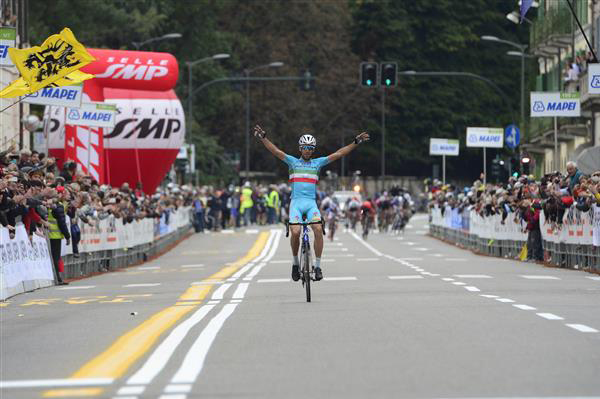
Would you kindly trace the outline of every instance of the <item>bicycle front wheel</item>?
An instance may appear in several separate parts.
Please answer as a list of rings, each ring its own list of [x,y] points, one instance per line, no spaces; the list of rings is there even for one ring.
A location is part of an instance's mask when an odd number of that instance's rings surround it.
[[[305,283],[306,297],[307,302],[311,302],[311,284],[310,267],[311,269],[310,262],[310,253],[308,248],[304,248],[303,255],[304,261],[303,270],[302,268],[303,278]]]

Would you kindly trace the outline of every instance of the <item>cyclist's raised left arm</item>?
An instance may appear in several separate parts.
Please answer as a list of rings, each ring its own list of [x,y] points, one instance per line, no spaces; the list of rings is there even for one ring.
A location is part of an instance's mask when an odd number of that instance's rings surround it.
[[[369,134],[366,132],[362,132],[357,136],[352,143],[341,148],[327,157],[329,163],[333,162],[347,155],[357,147],[361,142],[369,140]]]
[[[285,153],[273,144],[270,140],[266,138],[266,132],[257,124],[254,128],[254,135],[260,139],[263,143],[266,148],[275,156],[279,159],[283,161],[285,157]]]

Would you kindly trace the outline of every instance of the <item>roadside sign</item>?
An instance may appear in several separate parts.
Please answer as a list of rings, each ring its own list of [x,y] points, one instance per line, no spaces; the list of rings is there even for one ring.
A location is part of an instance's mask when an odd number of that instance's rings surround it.
[[[116,116],[116,105],[112,104],[98,103],[83,103],[81,108],[67,108],[66,115],[66,119],[65,123],[71,125],[80,125],[94,127],[114,127]]]
[[[507,147],[513,149],[517,147],[519,145],[520,141],[520,132],[519,128],[515,125],[511,124],[506,127],[504,131],[505,134],[504,139]]]
[[[459,140],[455,139],[430,138],[430,146],[429,155],[448,155],[455,156],[459,155]]]
[[[593,94],[600,94],[600,64],[596,63],[588,63],[588,93]]]
[[[43,88],[29,95],[22,97],[22,101],[32,104],[50,105],[57,106],[64,106],[72,108],[77,108],[81,107],[83,92],[83,85],[75,85],[73,86],[48,87]]]
[[[0,66],[13,66],[13,63],[8,54],[8,49],[15,47],[16,43],[16,28],[10,27],[0,27]]]
[[[504,130],[501,128],[479,127],[467,127],[467,132],[466,143],[467,147],[499,148],[503,147]]]
[[[579,93],[547,92],[530,92],[531,113],[531,117],[577,117],[581,115],[580,106],[580,98]]]

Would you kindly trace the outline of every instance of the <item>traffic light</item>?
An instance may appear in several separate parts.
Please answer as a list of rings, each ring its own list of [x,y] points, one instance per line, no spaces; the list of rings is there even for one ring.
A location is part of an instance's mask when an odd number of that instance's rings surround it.
[[[380,83],[382,87],[395,87],[397,84],[397,63],[393,62],[385,62],[381,64]]]
[[[305,91],[309,91],[313,89],[314,89],[314,79],[311,79],[312,75],[310,71],[308,70],[304,70],[306,71],[302,72],[300,77],[304,79],[299,81],[300,87],[301,90]]]
[[[501,176],[501,170],[500,159],[496,158],[492,160],[491,171],[491,176],[493,181],[499,181]]]
[[[521,154],[521,158],[522,170],[523,174],[528,175],[530,172],[530,165],[531,159],[529,155],[530,154],[524,153]]]
[[[378,79],[377,81],[378,70],[378,64],[374,62],[363,62],[360,66],[360,75],[361,85],[364,87],[377,87]]]

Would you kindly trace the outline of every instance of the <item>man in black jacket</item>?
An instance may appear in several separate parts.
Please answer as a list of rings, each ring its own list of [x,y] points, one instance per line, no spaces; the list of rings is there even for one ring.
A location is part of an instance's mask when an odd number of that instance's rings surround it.
[[[59,264],[61,256],[61,249],[62,239],[65,238],[67,245],[69,245],[71,236],[66,224],[66,213],[68,193],[63,186],[58,186],[56,189],[58,196],[57,200],[50,209],[48,216],[48,220],[50,232],[49,231],[50,246],[53,263],[56,273],[58,285],[64,285],[69,283],[64,282],[59,271]]]

